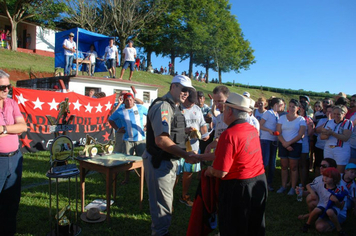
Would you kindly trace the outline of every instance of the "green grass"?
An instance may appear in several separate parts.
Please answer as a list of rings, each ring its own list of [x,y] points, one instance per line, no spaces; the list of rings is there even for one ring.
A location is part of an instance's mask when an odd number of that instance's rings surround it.
[[[28,153],[24,155],[23,189],[18,218],[18,224],[17,235],[45,235],[50,231],[49,226],[49,189],[48,180],[45,175],[49,167],[49,152],[42,152],[37,155]],[[105,223],[91,224],[83,222],[79,219],[78,224],[82,229],[81,235],[89,236],[102,235],[150,235],[150,223],[151,225],[149,210],[147,188],[144,188],[144,194],[143,209],[139,211],[139,179],[135,172],[130,172],[130,183],[122,186],[119,184],[123,179],[123,173],[119,173],[117,193],[117,198],[111,209],[112,211],[112,220],[110,224]],[[307,209],[305,201],[301,202],[296,202],[296,196],[288,196],[285,194],[277,194],[274,192],[269,192],[266,213],[266,227],[268,236],[301,235],[320,235],[312,228],[308,234],[301,234],[300,228],[304,222],[298,220],[297,215],[306,213]],[[178,200],[182,190],[180,181],[174,192],[174,210],[172,224],[170,228],[171,235],[176,236],[185,235],[188,225],[191,209],[180,203]],[[86,204],[90,203],[93,199],[105,198],[105,178],[102,174],[94,173],[87,176],[86,181]],[[67,203],[67,182],[59,182],[59,190],[60,208],[64,207]],[[355,216],[351,216],[344,224],[344,228],[351,236],[354,229],[353,224],[356,218]],[[75,208],[75,201],[74,197],[75,187],[74,179],[71,179],[70,190],[72,194],[71,200],[72,212]],[[55,196],[55,185],[52,184],[52,218],[53,226],[55,222],[54,218],[55,208],[54,204]],[[190,190],[190,195],[194,197],[198,182],[195,173]],[[280,169],[278,160],[274,187],[278,188],[280,184]],[[78,209],[80,209],[80,197],[78,199]],[[80,192],[80,188],[78,183],[78,198]],[[310,182],[313,178],[313,174],[310,174]],[[323,235],[334,235],[332,232]],[[218,231],[216,230],[210,235],[213,235]]]

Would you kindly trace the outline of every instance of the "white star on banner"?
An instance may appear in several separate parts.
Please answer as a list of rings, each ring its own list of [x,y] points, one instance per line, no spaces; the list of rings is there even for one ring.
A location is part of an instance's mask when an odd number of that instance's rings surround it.
[[[16,96],[18,100],[18,104],[23,104],[21,105],[25,106],[25,102],[29,100],[25,98],[24,98],[22,94],[22,93],[18,96],[17,94]]]
[[[40,98],[38,96],[36,101],[32,101],[33,104],[35,105],[33,109],[39,108],[38,109],[42,110],[42,104],[46,103],[44,102],[42,102],[38,99]]]
[[[53,97],[53,99],[51,103],[47,103],[50,105],[50,110],[55,109],[53,110],[57,110],[57,105],[58,107],[59,102],[57,103]]]
[[[109,103],[111,102],[109,100],[107,104],[105,104],[106,108],[106,110],[111,110],[111,108],[113,104]]]
[[[74,104],[73,102],[74,108],[74,110],[78,109],[76,110],[80,111],[80,106],[82,106],[82,104],[80,104],[78,98],[77,100]]]
[[[102,110],[100,110],[104,107],[102,106],[101,105],[99,102],[98,106],[94,107],[97,109],[96,112],[102,112]]]
[[[90,114],[93,107],[89,105],[91,104],[89,102],[88,105],[85,106],[86,110],[85,111],[86,113],[88,111]]]

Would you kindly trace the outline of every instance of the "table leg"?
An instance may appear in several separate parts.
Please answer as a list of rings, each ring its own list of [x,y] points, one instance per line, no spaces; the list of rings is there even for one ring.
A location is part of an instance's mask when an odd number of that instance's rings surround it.
[[[142,167],[139,169],[141,169],[140,178],[140,210],[142,210],[143,196],[144,179],[144,168],[142,164]]]
[[[111,195],[111,187],[112,181],[111,183],[112,178],[112,174],[110,169],[109,169],[107,170],[106,171],[106,197],[107,213],[107,221],[109,224],[110,220],[110,209],[111,203],[110,205]]]
[[[85,177],[86,173],[85,172],[85,168],[80,167],[80,175],[81,191],[81,209],[82,213],[84,213],[85,199]]]
[[[117,173],[113,173],[113,179],[114,177],[113,182],[113,199],[116,200],[116,193],[117,189],[116,191],[117,182],[117,178],[118,174]]]

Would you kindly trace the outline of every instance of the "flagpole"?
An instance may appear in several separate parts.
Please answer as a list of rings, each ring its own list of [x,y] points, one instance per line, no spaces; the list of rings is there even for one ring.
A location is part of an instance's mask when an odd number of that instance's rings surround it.
[[[77,26],[77,30],[76,35],[77,35],[76,50],[76,76],[78,76],[78,66],[79,65],[78,58],[79,60],[78,53],[79,39],[78,27]]]

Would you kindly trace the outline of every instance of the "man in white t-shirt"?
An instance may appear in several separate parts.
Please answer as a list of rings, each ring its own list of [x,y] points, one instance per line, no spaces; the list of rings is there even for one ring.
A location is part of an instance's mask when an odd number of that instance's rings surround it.
[[[109,72],[110,79],[111,78],[115,78],[115,73],[116,69],[115,58],[117,64],[119,61],[118,50],[116,46],[114,44],[114,40],[112,37],[109,41],[109,47],[108,45],[105,49],[105,53],[104,57],[106,60],[106,65]]]
[[[130,75],[129,80],[131,81],[134,69],[135,59],[137,55],[136,50],[133,46],[133,42],[131,39],[128,44],[128,47],[125,48],[123,52],[123,57],[125,58],[125,62],[121,71],[121,74],[119,79],[122,80],[125,71],[130,65]]]
[[[65,60],[64,75],[66,76],[70,75],[70,71],[72,66],[74,55],[75,50],[76,52],[76,44],[73,40],[74,36],[74,33],[70,33],[69,36],[69,38],[64,40],[63,45]]]
[[[87,59],[90,60],[91,64],[90,65],[91,68],[90,69],[88,65],[87,68],[88,75],[93,76],[94,76],[95,71],[96,59],[101,60],[103,59],[99,58],[97,52],[96,53],[95,48],[93,44],[92,46],[91,44],[90,49],[87,53]]]

